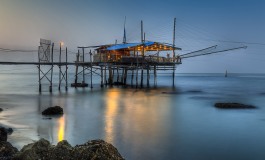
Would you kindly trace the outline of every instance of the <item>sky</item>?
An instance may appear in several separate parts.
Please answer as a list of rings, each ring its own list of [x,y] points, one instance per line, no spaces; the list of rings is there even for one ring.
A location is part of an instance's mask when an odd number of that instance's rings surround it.
[[[150,1],[144,0],[48,0],[0,0],[0,48],[23,49],[37,49],[40,38],[48,39],[53,41],[58,46],[61,41],[73,52],[77,52],[77,46],[87,46],[114,43],[115,41],[122,42],[124,19],[126,15],[126,20],[127,42],[133,42],[140,41],[140,21],[143,20],[147,40],[158,41],[172,43],[173,19],[177,18],[176,27],[176,45],[183,49],[178,54],[186,53],[214,45],[218,45],[225,48],[230,48],[247,45],[248,48],[231,52],[188,59],[184,59],[182,65],[178,66],[177,73],[222,73],[226,71],[236,73],[265,73],[265,55],[264,51],[265,47],[265,0],[221,0],[154,0]],[[0,53],[0,58],[20,59],[17,55],[15,56]],[[230,43],[232,42],[246,42],[244,43]],[[260,43],[259,45],[251,43]]]

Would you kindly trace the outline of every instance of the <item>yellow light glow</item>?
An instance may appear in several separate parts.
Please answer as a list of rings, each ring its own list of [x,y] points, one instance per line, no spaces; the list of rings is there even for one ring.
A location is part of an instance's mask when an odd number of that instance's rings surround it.
[[[64,44],[64,42],[60,42],[60,45],[63,46]]]
[[[59,124],[58,135],[58,141],[60,141],[64,140],[65,130],[65,120],[63,115],[59,120]]]
[[[106,102],[107,106],[105,114],[105,128],[106,140],[109,142],[113,142],[114,135],[115,119],[118,109],[118,101],[120,94],[119,96],[119,92],[115,91],[110,91],[112,92],[107,92],[107,98]]]

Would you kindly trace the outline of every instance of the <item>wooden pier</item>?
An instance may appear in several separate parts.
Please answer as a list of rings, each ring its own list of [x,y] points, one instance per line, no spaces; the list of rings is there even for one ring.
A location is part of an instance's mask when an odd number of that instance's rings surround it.
[[[58,90],[61,90],[62,84],[65,84],[65,90],[68,91],[68,67],[75,67],[75,73],[74,82],[71,83],[70,87],[88,87],[93,88],[94,76],[100,76],[100,86],[103,87],[107,85],[129,85],[137,88],[150,87],[150,75],[153,75],[153,84],[157,86],[157,72],[160,70],[169,70],[172,74],[172,85],[175,86],[175,74],[176,66],[182,63],[182,59],[194,57],[229,51],[244,48],[246,48],[246,46],[229,49],[219,50],[215,51],[217,45],[196,51],[180,55],[176,55],[176,51],[182,49],[175,46],[175,35],[176,19],[174,19],[173,36],[173,43],[171,44],[145,40],[145,35],[143,31],[143,23],[141,20],[141,41],[134,43],[127,43],[126,38],[125,27],[124,32],[123,43],[119,44],[110,44],[95,46],[76,47],[78,48],[76,55],[75,61],[69,62],[68,57],[68,53],[67,46],[63,51],[61,42],[59,46],[59,53],[57,61],[54,61],[54,44],[49,40],[41,39],[38,49],[38,62],[0,62],[0,65],[35,65],[38,69],[39,92],[42,92],[42,83],[45,78],[49,83],[49,91],[52,92],[54,84],[54,67],[57,66],[59,71]],[[89,57],[85,58],[85,53],[89,53]],[[86,75],[90,76],[89,80],[86,80]],[[89,61],[85,61],[85,59],[89,59]],[[89,82],[90,86],[85,82]],[[11,50],[7,49],[5,50],[9,51]]]

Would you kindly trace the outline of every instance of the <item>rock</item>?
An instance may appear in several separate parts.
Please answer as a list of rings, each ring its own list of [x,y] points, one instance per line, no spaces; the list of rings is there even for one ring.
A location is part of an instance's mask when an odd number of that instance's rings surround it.
[[[242,104],[238,103],[217,103],[216,102],[215,107],[219,108],[228,109],[252,109],[256,108],[255,106]]]
[[[8,135],[11,135],[13,133],[13,129],[11,128],[6,128],[6,131]]]
[[[0,127],[0,142],[3,141],[7,141],[7,133],[6,128],[2,127]]]
[[[0,141],[7,141],[7,135],[11,135],[13,133],[13,129],[12,128],[8,128],[0,127]]]
[[[42,115],[59,115],[63,114],[63,108],[62,108],[59,106],[53,106],[55,107],[50,107],[46,109],[42,112]]]
[[[2,110],[4,109],[0,108],[0,112],[4,111]]]
[[[57,146],[53,147],[52,146],[49,150],[50,155],[49,153],[49,159],[61,159],[68,160],[72,159],[72,153],[73,149],[71,145],[65,140],[62,141],[57,144]]]
[[[53,118],[49,117],[45,117],[41,119],[47,120],[51,120]]]
[[[13,147],[9,142],[1,141],[0,142],[0,159],[3,160],[7,160],[12,159],[14,155],[18,152],[17,148]]]
[[[21,151],[17,153],[14,157],[15,160],[30,160],[43,159],[47,159],[48,155],[48,151],[50,146],[50,142],[44,139],[40,139],[40,140],[34,143],[29,144],[24,146],[21,150]]]
[[[78,145],[74,147],[73,153],[72,155],[73,159],[78,159],[82,160],[89,159],[97,159],[110,160],[108,159],[122,160],[124,159],[120,154],[116,148],[112,145],[102,140],[91,140],[93,141],[88,141],[88,142],[82,145]]]
[[[117,149],[112,145],[102,140],[96,140],[88,141],[87,143],[73,147],[65,140],[64,140],[60,142],[55,146],[51,145],[48,141],[44,139],[40,139],[40,140],[34,143],[24,146],[21,151],[16,154],[14,158],[16,160],[36,160],[34,159],[51,160],[63,159],[66,160],[77,160],[75,159],[82,160],[92,159],[111,160],[109,159],[118,160],[122,160],[124,159],[119,153]]]

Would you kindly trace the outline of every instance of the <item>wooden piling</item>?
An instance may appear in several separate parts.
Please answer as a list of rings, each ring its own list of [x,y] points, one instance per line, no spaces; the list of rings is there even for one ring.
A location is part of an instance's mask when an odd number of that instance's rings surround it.
[[[154,65],[154,85],[156,88],[157,84],[157,74],[156,65]]]
[[[83,69],[83,79],[82,84],[85,84],[85,67],[86,66],[82,65]],[[82,48],[83,54],[82,60],[84,64],[84,48]]]
[[[127,68],[123,69],[125,70],[124,73],[124,80],[123,84],[126,85],[127,83]]]
[[[103,68],[104,67],[100,66],[101,74],[100,73],[101,77],[101,89],[104,85],[103,84]]]
[[[124,83],[125,74],[124,76],[125,73],[125,68],[123,66],[122,70],[121,83],[125,84]]]
[[[138,70],[139,66],[138,57],[138,53],[137,51],[137,55],[136,62],[137,60],[136,73],[136,88],[138,88]]]
[[[60,46],[59,59],[59,87],[58,88],[60,92],[61,84],[61,72],[62,74],[61,67],[61,44],[60,42]]]
[[[77,84],[78,74],[78,66],[76,63],[75,77],[75,88],[77,88]],[[76,62],[79,62],[79,58],[80,54],[79,55],[79,51],[78,49],[78,53],[76,57],[76,59],[77,57]]]
[[[108,81],[109,85],[112,85],[113,83],[113,74],[112,67],[109,66],[108,69],[109,67],[109,80]]]
[[[52,47],[51,58],[52,65],[51,66],[51,76],[50,83],[49,92],[52,92],[53,78],[53,66],[54,68],[53,63],[53,57],[54,47],[54,43],[52,43]]]
[[[90,73],[91,80],[91,84],[90,88],[93,88],[93,82],[92,81],[93,77],[92,64],[92,54],[91,49],[89,53],[90,55],[90,71],[91,75]]]
[[[131,73],[131,86],[133,86],[134,73],[134,69],[136,68],[132,68]]]
[[[117,80],[116,80],[119,84],[119,67],[117,67]]]
[[[65,78],[66,81],[65,90],[68,91],[68,67],[67,62],[68,64],[68,59],[67,46],[66,49],[66,69],[65,74],[66,78],[65,76],[66,80]]]
[[[149,78],[150,80],[149,69],[150,69],[148,64],[147,69],[147,86],[149,89]]]
[[[105,66],[104,69],[105,67],[104,72],[104,77],[105,85],[107,85],[107,73],[106,75],[107,71],[107,66],[105,64]]]
[[[143,87],[143,65],[142,63],[141,72],[141,80],[140,85],[142,89]]]
[[[39,60],[38,69],[39,83],[39,91],[40,93],[42,88],[41,87],[41,78],[40,73],[41,75],[40,66],[40,45],[38,48],[38,62]]]

